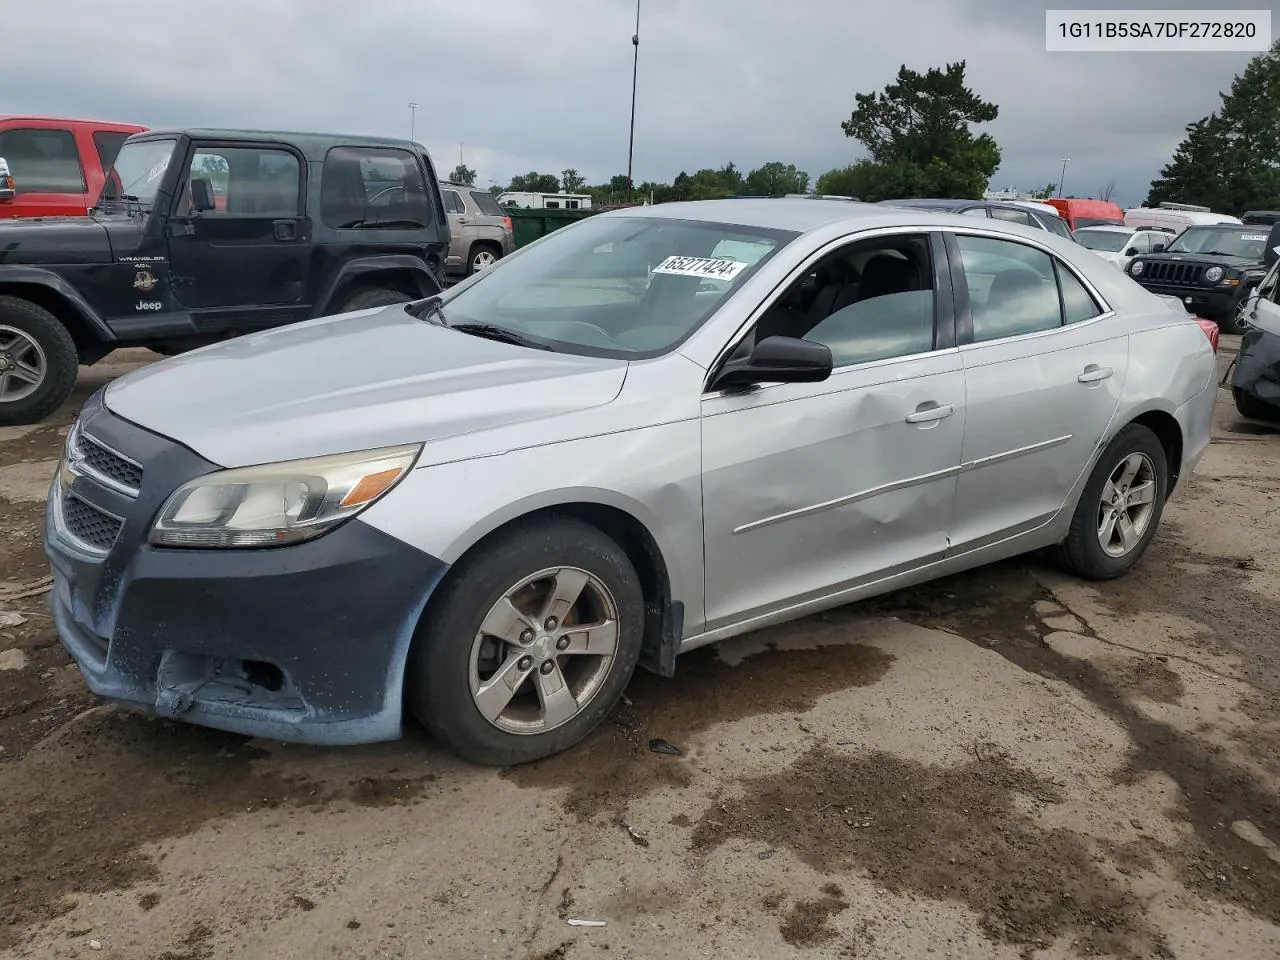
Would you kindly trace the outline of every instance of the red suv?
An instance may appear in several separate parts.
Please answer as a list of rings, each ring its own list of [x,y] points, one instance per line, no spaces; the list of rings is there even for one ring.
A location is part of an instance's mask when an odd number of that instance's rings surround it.
[[[0,158],[6,162],[12,185],[0,184],[0,218],[55,216],[83,216],[96,201],[105,182],[105,173],[112,165],[121,145],[128,136],[145,131],[146,127],[136,124],[57,118],[0,115]]]

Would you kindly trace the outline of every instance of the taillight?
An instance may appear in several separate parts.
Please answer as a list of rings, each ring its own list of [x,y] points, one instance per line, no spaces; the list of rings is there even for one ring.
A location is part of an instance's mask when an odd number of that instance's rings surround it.
[[[511,216],[504,216],[503,219],[504,228],[508,231],[513,231],[513,222]]]
[[[1216,322],[1197,317],[1196,321],[1208,338],[1215,353],[1218,352],[1220,331],[1218,324]]]

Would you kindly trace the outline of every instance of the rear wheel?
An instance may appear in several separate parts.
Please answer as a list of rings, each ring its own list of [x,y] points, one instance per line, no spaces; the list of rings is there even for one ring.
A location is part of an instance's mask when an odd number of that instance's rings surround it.
[[[1116,435],[1098,460],[1078,503],[1067,538],[1060,546],[1060,556],[1067,568],[1083,578],[1101,580],[1122,576],[1140,559],[1154,536],[1161,518],[1168,487],[1168,469],[1164,449],[1154,433],[1142,424],[1129,424]]]
[[[57,410],[73,391],[79,367],[77,351],[70,333],[53,314],[34,303],[13,296],[0,296],[0,425],[32,424]]]
[[[338,312],[347,313],[377,307],[410,302],[413,298],[400,291],[386,288],[377,288],[372,287],[361,289],[348,297]]]
[[[467,273],[470,275],[493,266],[501,257],[501,250],[493,245],[485,243],[478,243],[472,246],[469,258]]]
[[[644,626],[644,601],[638,576],[623,549],[593,526],[567,518],[520,525],[459,564],[433,601],[410,657],[408,696],[409,707],[430,732],[464,758],[482,764],[507,765],[537,760],[568,748],[592,731],[618,700],[638,661]]]

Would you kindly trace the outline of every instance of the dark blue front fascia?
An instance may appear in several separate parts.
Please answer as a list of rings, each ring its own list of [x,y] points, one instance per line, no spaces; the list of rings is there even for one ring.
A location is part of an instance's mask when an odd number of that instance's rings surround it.
[[[187,480],[222,469],[182,446],[113,415],[96,395],[86,406],[79,421],[83,432],[142,466],[142,480],[136,497],[130,497],[86,474],[63,471],[51,490],[46,517],[46,548],[55,581],[51,601],[57,632],[96,694],[167,716],[248,735],[310,743],[343,744],[395,739],[401,733],[402,687],[406,656],[421,610],[447,568],[443,562],[355,519],[314,540],[284,547],[255,549],[159,549],[146,543],[150,524],[169,495]],[[58,519],[64,490],[124,521],[116,540],[105,553],[82,549]]]

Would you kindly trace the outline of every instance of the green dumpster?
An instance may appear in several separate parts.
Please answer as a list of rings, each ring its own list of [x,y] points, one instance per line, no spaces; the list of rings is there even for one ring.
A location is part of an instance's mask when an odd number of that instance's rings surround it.
[[[593,215],[599,211],[591,209],[532,209],[507,207],[503,210],[512,220],[514,245],[519,248],[567,224]]]

